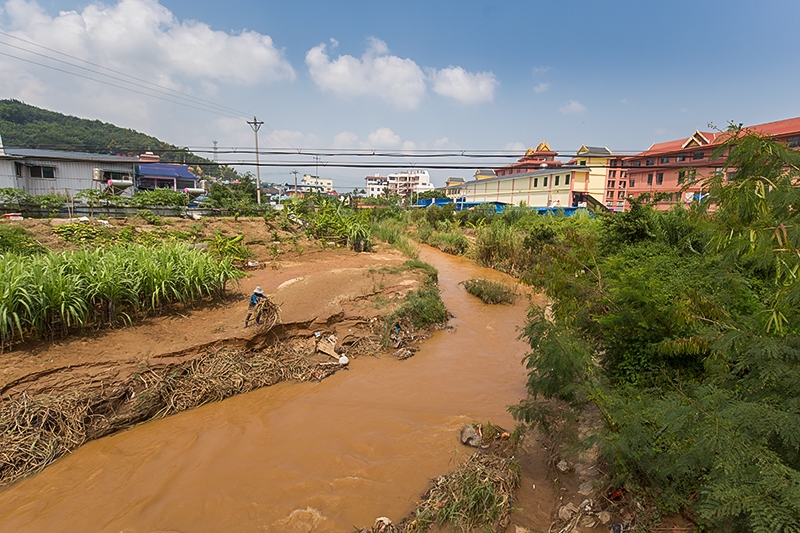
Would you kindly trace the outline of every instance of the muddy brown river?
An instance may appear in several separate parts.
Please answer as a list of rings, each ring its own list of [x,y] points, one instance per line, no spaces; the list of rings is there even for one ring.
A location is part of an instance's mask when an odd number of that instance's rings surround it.
[[[351,362],[351,368],[318,383],[283,383],[156,421],[89,443],[32,478],[20,482],[0,494],[0,532],[127,532],[341,532],[372,524],[377,516],[385,515],[397,521],[413,509],[430,478],[451,471],[458,460],[472,452],[458,443],[458,432],[465,422],[490,420],[511,429],[514,423],[505,407],[524,397],[526,374],[520,362],[526,347],[518,338],[518,328],[524,323],[528,302],[523,297],[513,306],[485,306],[457,284],[472,277],[504,278],[501,274],[475,266],[471,261],[424,248],[420,257],[438,268],[443,301],[455,316],[450,322],[454,330],[436,332],[413,358],[403,361],[362,357]]]

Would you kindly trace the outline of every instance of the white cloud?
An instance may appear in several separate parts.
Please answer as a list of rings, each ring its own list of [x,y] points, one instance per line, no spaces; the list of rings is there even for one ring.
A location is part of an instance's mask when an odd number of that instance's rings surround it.
[[[543,74],[551,70],[551,66],[537,66],[532,68],[532,73],[535,77],[535,75]]]
[[[458,148],[457,145],[449,140],[448,137],[444,137],[437,139],[434,143],[434,147],[441,149],[454,149]]]
[[[250,30],[235,34],[212,30],[206,23],[190,20],[181,21],[156,0],[120,0],[116,5],[90,4],[81,11],[61,11],[57,17],[50,17],[35,0],[10,0],[4,5],[8,24],[4,29],[21,38],[106,66],[158,81],[175,88],[180,86],[176,78],[246,84],[293,80],[297,74],[268,36]]]
[[[579,102],[575,100],[569,100],[565,105],[559,108],[559,111],[564,114],[575,114],[582,113],[587,110],[584,105]]]
[[[408,151],[412,151],[416,149],[416,143],[412,141],[404,141],[402,145],[403,150]]]
[[[433,85],[432,90],[440,95],[452,98],[462,103],[468,104],[494,101],[494,91],[498,83],[493,73],[487,72],[470,73],[460,67],[451,66],[441,70],[429,69],[429,77]]]
[[[527,148],[525,144],[521,142],[511,142],[504,145],[504,150],[511,151],[522,152],[526,152]]]
[[[388,54],[388,48],[385,42],[372,37],[366,51],[360,59],[349,55],[342,55],[333,60],[327,55],[327,44],[320,44],[307,52],[306,61],[312,79],[321,90],[331,92],[339,96],[350,98],[367,95],[381,98],[401,109],[416,109],[424,97],[426,91],[425,76],[421,68],[412,59],[404,59]]]
[[[333,143],[333,148],[353,148],[357,147],[358,143],[358,136],[350,132],[344,131],[334,136]]]
[[[369,134],[366,143],[362,143],[362,148],[392,148],[400,146],[401,142],[401,138],[389,128],[383,127]]]
[[[269,36],[250,31],[231,33],[213,30],[206,23],[177,19],[171,11],[156,0],[121,0],[111,5],[92,3],[78,10],[63,11],[52,17],[36,0],[8,0],[3,5],[0,29],[16,37],[97,64],[101,68],[85,65],[93,70],[102,71],[102,67],[113,69],[182,93],[212,99],[220,98],[226,88],[295,80],[296,72]],[[0,57],[0,94],[39,106],[91,118],[97,118],[156,134],[171,128],[166,117],[170,111],[164,98],[175,101],[162,93],[155,97],[111,86],[115,85],[142,92],[148,90],[20,50],[8,49],[15,56],[104,81],[100,83],[7,57]],[[13,44],[75,64],[80,62],[18,40],[9,39]],[[183,130],[180,134],[181,138],[194,137],[196,133]],[[104,71],[120,79],[125,76]],[[184,117],[187,108],[181,108]]]
[[[537,84],[534,88],[535,93],[539,94],[545,92],[549,89],[550,85],[551,84],[547,82],[544,82]]]

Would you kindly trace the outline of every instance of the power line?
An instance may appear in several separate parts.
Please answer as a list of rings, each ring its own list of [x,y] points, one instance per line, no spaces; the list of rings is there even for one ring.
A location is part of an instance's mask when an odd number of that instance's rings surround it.
[[[0,34],[63,56],[124,77],[122,78],[59,59],[55,57],[1,41],[0,44],[32,54],[60,63],[84,70],[119,81],[175,98],[185,99],[192,103],[217,109],[233,115],[232,119],[248,115],[239,110],[191,95],[177,90],[162,86],[132,75],[91,62],[13,35],[0,30]],[[85,78],[95,81],[100,81],[93,78]],[[68,71],[61,71],[70,74],[75,74]],[[22,58],[8,55],[17,59]]]

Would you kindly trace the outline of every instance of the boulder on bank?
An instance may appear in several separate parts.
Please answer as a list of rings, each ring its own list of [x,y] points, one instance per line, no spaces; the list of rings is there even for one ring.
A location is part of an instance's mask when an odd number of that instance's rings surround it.
[[[482,443],[482,439],[481,436],[472,424],[467,424],[462,428],[460,436],[460,440],[462,444],[474,447],[480,447]]]

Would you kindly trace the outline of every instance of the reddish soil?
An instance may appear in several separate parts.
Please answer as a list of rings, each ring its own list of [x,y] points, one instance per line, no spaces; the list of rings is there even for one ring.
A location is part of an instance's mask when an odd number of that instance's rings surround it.
[[[259,266],[230,291],[224,301],[200,302],[194,307],[179,307],[167,315],[138,321],[131,327],[85,331],[55,342],[32,341],[17,345],[2,355],[0,370],[0,397],[12,396],[24,391],[31,395],[52,394],[74,389],[95,388],[122,381],[145,366],[155,367],[185,361],[214,346],[249,347],[263,344],[266,335],[279,335],[283,333],[312,334],[317,330],[336,334],[341,344],[367,332],[371,319],[387,312],[387,306],[418,286],[419,272],[397,269],[407,258],[389,247],[382,247],[374,253],[355,253],[346,249],[320,246],[299,237],[296,243],[289,242],[291,234],[276,230],[257,219],[241,221],[223,220],[213,226],[227,234],[245,233],[251,250],[255,252]],[[258,284],[281,308],[281,324],[268,334],[255,327],[243,328],[250,293]],[[26,220],[21,223],[43,244],[52,250],[72,247],[50,231],[50,221]],[[167,229],[185,229],[194,222],[173,220]],[[211,226],[203,224],[203,233],[210,236]],[[270,240],[279,233],[280,244]]]

